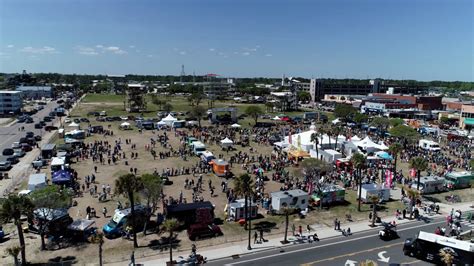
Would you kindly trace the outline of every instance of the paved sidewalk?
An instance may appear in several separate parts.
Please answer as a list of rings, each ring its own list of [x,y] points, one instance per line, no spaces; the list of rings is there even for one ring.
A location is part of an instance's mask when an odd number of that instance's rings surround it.
[[[266,239],[266,242],[259,244],[253,244],[253,238],[251,241],[252,250],[247,250],[248,241],[237,242],[230,244],[229,243],[200,249],[199,247],[199,243],[197,243],[197,252],[205,257],[210,261],[233,256],[238,256],[246,254],[256,253],[262,251],[286,246],[298,244],[297,238],[293,236],[290,228],[289,227],[288,238],[289,244],[282,244],[283,234],[277,238]],[[320,239],[325,239],[340,236],[342,236],[342,232],[330,227],[319,224],[315,224],[310,227],[315,230],[308,233],[304,227],[303,236],[313,235],[315,231]],[[166,265],[166,262],[169,261],[169,251],[165,251],[158,256],[137,259],[136,262],[143,265]],[[370,226],[370,221],[354,222],[342,221],[341,228],[346,230],[350,226],[351,233],[355,233],[375,229]],[[186,259],[189,255],[191,251],[184,251],[182,252],[173,252],[173,258],[175,261],[179,261],[179,255]],[[398,225],[416,221],[414,220],[405,219],[396,221]],[[113,263],[108,265],[124,265],[124,261],[119,263]],[[430,218],[439,217],[440,215],[433,214]],[[392,222],[388,218],[386,222]],[[381,224],[375,224],[379,226]]]

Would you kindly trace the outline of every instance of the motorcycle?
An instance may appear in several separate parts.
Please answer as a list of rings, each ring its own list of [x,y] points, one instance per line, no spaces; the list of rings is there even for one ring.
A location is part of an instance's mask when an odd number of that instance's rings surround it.
[[[396,226],[390,223],[385,223],[385,222],[381,224],[384,226],[384,229],[380,230],[378,234],[380,238],[381,239],[386,241],[398,238],[399,237],[397,232],[396,231]]]

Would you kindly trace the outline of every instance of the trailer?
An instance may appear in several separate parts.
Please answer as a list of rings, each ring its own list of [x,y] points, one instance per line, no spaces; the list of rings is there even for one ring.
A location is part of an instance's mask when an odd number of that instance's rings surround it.
[[[239,199],[226,205],[225,209],[223,210],[227,213],[228,219],[228,220],[233,221],[238,221],[242,219],[245,219],[245,200],[243,199]],[[258,205],[254,202],[249,201],[248,204],[250,209],[249,214],[250,212],[250,218],[253,219],[257,217],[258,211]]]
[[[276,213],[280,213],[283,208],[292,208],[302,210],[306,209],[308,206],[309,197],[308,193],[299,189],[294,190],[285,191],[271,192],[271,207]]]
[[[229,167],[229,163],[221,159],[215,159],[208,163],[212,165],[212,169],[214,173],[215,174],[220,177],[227,177],[229,172],[230,172]]]
[[[439,143],[430,140],[422,139],[420,140],[419,141],[419,147],[425,150],[437,152],[441,150]]]
[[[207,201],[202,202],[186,203],[168,205],[166,207],[166,215],[167,219],[171,218],[175,218],[179,221],[185,226],[188,226],[192,224],[200,223],[209,221],[202,221],[205,220],[210,220],[210,223],[212,223],[214,216],[214,207],[211,202]]]
[[[452,172],[445,175],[445,180],[446,180],[445,184],[448,189],[454,189],[467,188],[471,186],[471,182],[474,178],[474,174],[472,172],[464,171],[462,172]]]
[[[50,159],[55,156],[56,156],[56,144],[46,144],[42,147],[41,152],[41,157],[44,159]]]
[[[33,174],[29,176],[28,185],[28,190],[32,191],[43,188],[47,186],[47,179],[46,174],[42,173],[37,173],[39,174]]]
[[[361,190],[361,200],[365,203],[371,202],[370,201],[370,197],[372,196],[376,196],[378,197],[380,202],[388,201],[390,198],[390,188],[385,187],[381,185],[371,183],[369,184],[363,184]]]
[[[419,190],[421,194],[425,194],[436,193],[442,192],[446,190],[445,183],[446,182],[445,178],[437,176],[425,176],[420,178]],[[416,190],[418,186],[418,182],[416,181],[412,183],[411,188]]]
[[[318,205],[322,203],[324,205],[329,205],[346,202],[345,201],[345,189],[342,187],[338,185],[328,185],[321,187],[318,191],[314,191],[312,197],[314,204],[314,205]]]

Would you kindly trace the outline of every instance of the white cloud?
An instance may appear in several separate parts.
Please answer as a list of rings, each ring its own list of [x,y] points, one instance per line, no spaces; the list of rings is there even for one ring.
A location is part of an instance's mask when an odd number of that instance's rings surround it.
[[[104,48],[104,46],[99,44],[100,45],[96,45],[96,48]]]
[[[179,54],[181,55],[185,55],[188,53],[185,51],[180,51]]]
[[[215,50],[215,48],[209,48],[209,51],[214,52]]]
[[[96,55],[100,54],[96,51],[97,50],[91,47],[77,46],[75,48],[76,52],[83,55],[88,55],[93,56],[91,55]]]
[[[232,53],[236,55],[240,53],[236,51]]]
[[[219,52],[218,55],[222,56],[225,55],[223,52]]]
[[[249,56],[250,54],[250,52],[243,52],[242,55],[245,56]]]
[[[266,57],[272,57],[272,54],[265,54]]]
[[[14,45],[13,44],[9,44],[8,46],[7,44],[7,48],[14,48]]]
[[[21,52],[33,54],[54,54],[59,53],[54,47],[46,46],[35,48],[36,47],[27,46],[29,47],[25,47],[19,50]]]
[[[134,49],[135,47],[135,45],[130,45],[129,47],[130,49]]]
[[[153,56],[154,55],[150,54],[146,56],[149,58],[153,58]]]
[[[116,46],[107,46],[109,47],[100,44],[95,46],[98,50],[97,52],[101,52],[103,53],[108,52],[116,54],[124,54],[128,53],[126,51],[121,49],[120,47]]]

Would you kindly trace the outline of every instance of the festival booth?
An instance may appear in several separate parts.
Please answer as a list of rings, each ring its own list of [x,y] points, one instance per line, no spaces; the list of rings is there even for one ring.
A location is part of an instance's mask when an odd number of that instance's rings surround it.
[[[227,214],[228,220],[231,221],[240,221],[241,219],[245,219],[245,199],[238,199],[226,205],[224,210]],[[258,213],[258,206],[255,202],[249,201],[250,214],[250,218],[253,219],[257,217]]]
[[[65,158],[55,157],[53,157],[51,161],[51,171],[53,172],[58,171],[63,169],[65,165]]]
[[[311,155],[307,152],[302,150],[292,149],[287,152],[289,160],[295,160],[299,161],[303,159],[304,158],[309,158],[310,156]]]
[[[313,201],[315,206],[319,206],[320,202],[324,205],[329,205],[346,202],[345,201],[345,189],[342,187],[338,185],[327,185],[323,186],[319,189],[314,191],[312,197],[311,197]]]
[[[127,122],[122,122],[124,123],[120,124],[120,129],[125,130],[130,130],[131,128],[131,124]]]
[[[233,146],[233,141],[226,137],[226,138],[220,141],[220,144],[222,148],[229,148]]]
[[[271,206],[274,211],[278,213],[284,208],[292,208],[301,210],[305,210],[308,206],[309,197],[308,193],[299,189],[294,190],[284,191],[271,192]]]
[[[218,160],[214,159],[209,163],[212,167],[213,172],[218,176],[221,177],[226,177],[226,175],[230,173],[229,168],[229,163],[221,159]]]
[[[384,160],[393,160],[393,157],[388,153],[384,151],[379,151],[375,153],[376,156]]]
[[[276,116],[272,118],[272,120],[277,121],[281,121],[281,118],[278,116]]]
[[[79,128],[80,125],[74,122],[71,123],[67,126],[70,127],[74,127]]]
[[[174,122],[178,120],[179,119],[177,119],[170,114],[169,113],[166,117],[161,120],[162,123],[163,121],[166,125],[171,127],[173,123]]]
[[[241,128],[241,125],[240,125],[236,123],[233,124],[229,127],[234,128]]]
[[[361,200],[365,203],[370,202],[370,198],[373,194],[379,198],[379,202],[389,201],[390,197],[390,188],[385,187],[379,184],[376,184],[372,183],[370,184],[364,184],[362,185],[361,194]]]
[[[32,174],[29,176],[28,185],[28,190],[30,191],[34,191],[34,190],[43,188],[47,186],[47,179],[46,174],[42,173],[37,173],[39,174]]]
[[[52,183],[60,186],[64,185],[68,186],[72,184],[72,174],[69,172],[64,170],[60,170],[52,173]]]
[[[367,136],[367,137],[360,141],[354,144],[362,150],[368,152],[366,153],[370,153],[382,150],[387,150],[388,148],[387,146],[378,144],[374,142]]]
[[[337,160],[341,158],[342,158],[342,154],[339,152],[335,150],[331,149],[324,149],[326,150],[319,149],[317,153],[316,150],[311,150],[311,156],[312,158],[316,158],[332,164],[333,163]],[[319,158],[316,157],[319,155]]]
[[[352,169],[352,163],[350,159],[351,158],[341,158],[336,160],[336,167],[338,168],[342,168],[342,169],[346,168],[346,167],[350,169],[351,167]]]
[[[210,163],[212,160],[216,159],[212,152],[208,151],[204,151],[201,155],[200,158],[202,159],[200,160],[206,163]]]
[[[79,219],[74,221],[70,224],[67,227],[69,235],[73,240],[82,242],[87,241],[90,236],[93,235],[96,229],[94,220],[83,219]]]
[[[168,125],[167,123],[163,121],[160,121],[156,123],[156,128],[159,129],[165,127],[169,126]]]

